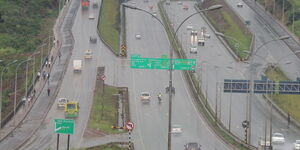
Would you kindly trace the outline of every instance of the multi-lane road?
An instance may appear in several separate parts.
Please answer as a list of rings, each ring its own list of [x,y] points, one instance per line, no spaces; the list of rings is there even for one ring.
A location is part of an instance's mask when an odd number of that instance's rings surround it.
[[[86,144],[84,138],[84,133],[87,125],[89,113],[92,105],[93,93],[95,85],[97,66],[104,66],[107,78],[106,83],[112,85],[129,87],[130,112],[131,120],[136,124],[132,134],[132,140],[137,150],[167,149],[168,115],[168,96],[165,90],[169,82],[169,70],[154,70],[132,69],[128,59],[118,58],[103,44],[101,40],[97,37],[97,43],[93,44],[89,41],[90,36],[97,36],[97,25],[99,8],[90,8],[86,10],[81,9],[79,1],[71,1],[70,10],[76,9],[75,17],[72,29],[74,44],[65,74],[56,98],[63,97],[80,102],[80,113],[75,122],[75,133],[71,138],[71,147],[79,148]],[[180,28],[178,36],[188,57],[197,59],[196,77],[202,81],[202,90],[208,98],[209,105],[217,110],[218,117],[227,128],[229,124],[229,116],[231,116],[231,132],[242,139],[244,138],[244,131],[240,123],[246,118],[246,106],[247,94],[224,94],[221,87],[223,79],[249,79],[249,64],[235,61],[200,15],[195,15]],[[176,92],[173,97],[173,107],[172,125],[182,126],[183,132],[177,135],[172,135],[172,149],[181,150],[187,142],[198,142],[205,150],[218,150],[233,149],[220,139],[205,122],[202,115],[198,111],[183,75],[181,71],[173,71],[173,82]],[[128,57],[133,54],[139,54],[143,57],[158,58],[164,55],[168,55],[171,48],[165,30],[158,21],[148,14],[136,10],[126,9],[126,29]],[[7,139],[0,143],[0,147],[11,149],[21,146],[20,149],[45,149],[49,147],[55,148],[56,136],[53,130],[54,126],[53,119],[58,118],[64,118],[63,111],[58,109],[55,103],[48,102],[52,107],[42,123],[37,130],[34,134],[21,134],[30,126],[29,122],[34,118],[29,118],[15,132],[15,136]],[[284,67],[283,71],[294,80],[300,73],[295,67],[299,65],[299,61],[292,53],[283,42],[274,42],[260,50],[254,60],[258,69],[255,73],[255,78],[260,78],[263,66],[270,61],[280,65],[289,60],[294,61],[288,67]],[[276,37],[252,10],[245,6],[241,8],[236,8],[237,1],[227,1],[230,5],[239,15],[242,19],[251,21],[250,29],[256,36],[256,47]],[[256,146],[259,138],[263,137],[265,120],[269,120],[269,105],[259,96],[255,96],[252,101],[252,134],[251,143]],[[287,129],[285,120],[273,110],[273,130],[283,133],[286,137],[287,142],[282,147],[274,146],[280,149],[289,149],[300,134],[293,128]],[[174,27],[178,26],[180,22],[195,11],[193,7],[194,2],[182,2],[190,8],[186,10],[176,2],[164,6]],[[211,38],[206,40],[204,47],[198,46],[198,54],[190,54],[190,30],[186,29],[187,24],[198,30],[202,27],[206,27]],[[161,18],[157,6],[158,0],[153,0],[146,3],[142,0],[136,0],[135,3],[129,0],[128,5],[132,5],[150,12],[157,12],[157,18]],[[73,73],[73,59],[83,59],[83,68],[81,73]],[[140,98],[140,92],[150,92],[151,99],[149,104],[141,103]],[[84,51],[91,48],[94,57],[90,60],[84,60]],[[159,92],[163,93],[162,103],[158,103],[157,96]],[[61,140],[60,148],[65,148],[67,140]],[[90,13],[94,13],[95,19],[88,19]],[[230,99],[232,103],[232,112],[229,111]],[[141,39],[135,38],[136,34],[141,34]],[[62,69],[54,66],[53,72],[57,69]],[[54,65],[61,66],[58,61]],[[51,78],[55,79],[55,72]],[[25,144],[19,145],[27,139]],[[266,60],[259,58],[264,56]],[[149,5],[153,7],[151,11]]]

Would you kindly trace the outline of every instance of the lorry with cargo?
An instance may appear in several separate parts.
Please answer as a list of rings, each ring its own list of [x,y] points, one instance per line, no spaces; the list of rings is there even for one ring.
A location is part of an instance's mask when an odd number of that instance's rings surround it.
[[[76,60],[73,60],[73,64],[74,72],[81,72],[82,68],[82,60],[78,60],[80,59]]]

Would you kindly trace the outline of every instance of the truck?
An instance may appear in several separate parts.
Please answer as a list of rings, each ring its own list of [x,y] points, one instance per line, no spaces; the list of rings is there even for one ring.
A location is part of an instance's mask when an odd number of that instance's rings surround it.
[[[82,68],[82,60],[73,60],[73,64],[74,72],[80,72]]]
[[[70,101],[66,103],[64,108],[65,108],[64,110],[65,118],[74,118],[78,117],[79,111],[79,102],[75,101]]]
[[[204,46],[205,42],[204,31],[205,30],[201,29],[200,34],[198,36],[198,45],[200,46]]]
[[[89,8],[89,2],[91,1],[87,0],[81,0],[81,3],[82,9],[86,9]]]

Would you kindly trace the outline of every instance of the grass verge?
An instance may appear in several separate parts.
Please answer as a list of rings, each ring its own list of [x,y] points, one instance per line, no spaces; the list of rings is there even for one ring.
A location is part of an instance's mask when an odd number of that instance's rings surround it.
[[[289,95],[277,94],[269,95],[269,97],[272,97],[272,99],[276,104],[279,107],[285,112],[287,113],[289,112],[292,117],[299,122],[300,122],[300,103],[299,98],[300,100],[300,95]],[[285,81],[289,80],[284,74],[278,67],[268,67],[265,72],[265,73],[270,80],[277,81]]]
[[[98,23],[98,28],[100,35],[105,42],[111,47],[116,54],[119,54],[120,33],[120,4],[119,0],[103,0],[102,3],[99,22]]]
[[[94,94],[93,104],[88,124],[88,128],[99,130],[107,134],[113,134],[120,133],[120,131],[112,129],[111,126],[116,125],[117,123],[118,118],[117,114],[118,110],[117,108],[118,104],[118,99],[113,95],[118,93],[118,88],[112,86],[106,85],[105,84],[104,90],[104,94],[102,85],[97,86],[96,84],[96,88]]]
[[[199,94],[200,98],[200,99],[196,100],[197,104],[198,110],[202,113],[205,118],[207,122],[215,131],[221,137],[229,143],[239,149],[243,150],[247,150],[248,148],[244,146],[233,138],[233,137],[226,132],[225,128],[221,126],[216,125],[216,121],[215,123],[212,113],[212,110],[208,107],[203,104],[206,102],[202,102],[200,101],[205,101],[202,91],[198,90],[196,90],[200,88],[198,87],[195,88],[197,89],[191,91],[193,92],[193,96],[197,99]],[[162,16],[161,17],[163,22],[166,26],[167,30],[168,38],[171,39],[173,38],[174,30],[171,26],[170,24],[171,24],[169,19],[166,15],[166,12],[163,6],[164,1],[160,1],[158,5],[160,11]],[[180,43],[177,37],[176,37],[175,41],[171,40],[172,47],[173,47],[178,54],[179,57],[185,59],[186,57],[184,53],[181,53],[180,49],[182,49],[182,46],[178,43]],[[190,86],[195,82],[194,86],[198,84],[196,78],[192,77],[192,79],[190,80],[186,80],[188,81]],[[184,71],[186,77],[189,77],[188,72]]]
[[[230,38],[224,38],[225,40],[231,48],[241,60],[244,60],[248,58],[249,54],[244,52],[246,51],[250,52],[252,37],[253,36],[251,32],[246,28],[244,23],[240,19],[223,0],[212,0],[210,1],[205,1],[202,6],[201,4],[201,9],[207,8],[212,5],[219,4],[223,5],[223,8],[221,9],[207,12],[207,17],[217,31],[220,32],[224,33],[225,36],[232,37]],[[231,40],[234,39],[236,40]]]
[[[117,143],[109,143],[109,144],[98,146],[88,148],[72,149],[70,150],[131,150],[125,146],[123,146]]]

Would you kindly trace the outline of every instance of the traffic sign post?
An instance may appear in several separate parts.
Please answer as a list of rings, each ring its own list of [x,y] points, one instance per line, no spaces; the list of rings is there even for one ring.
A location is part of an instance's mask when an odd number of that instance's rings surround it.
[[[125,129],[129,130],[129,131],[133,130],[134,126],[134,124],[133,123],[129,121],[130,122],[126,122],[125,127]]]
[[[74,134],[74,120],[66,119],[54,119],[54,122],[55,128],[54,132],[57,133],[57,150],[59,149],[59,134],[66,134],[68,135],[67,150],[69,150],[70,134]]]

